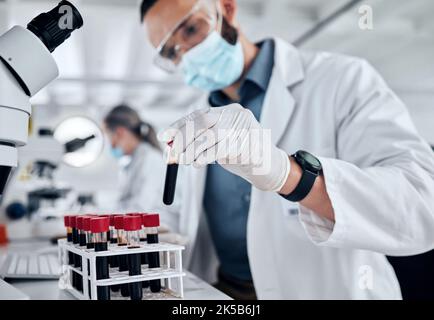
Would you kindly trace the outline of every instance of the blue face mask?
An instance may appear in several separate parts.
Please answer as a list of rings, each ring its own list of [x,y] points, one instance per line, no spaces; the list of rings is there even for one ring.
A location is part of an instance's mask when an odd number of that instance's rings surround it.
[[[239,41],[234,45],[229,44],[218,32],[214,31],[201,43],[184,54],[181,64],[186,84],[210,92],[220,90],[233,84],[241,77],[244,67],[244,56],[241,44]]]
[[[124,153],[123,149],[119,147],[111,147],[110,151],[112,156],[117,160],[121,159],[125,154]]]

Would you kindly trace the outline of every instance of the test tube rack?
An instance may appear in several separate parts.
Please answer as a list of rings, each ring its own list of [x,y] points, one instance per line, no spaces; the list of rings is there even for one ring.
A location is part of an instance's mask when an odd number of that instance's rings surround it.
[[[183,278],[184,274],[182,266],[182,252],[185,248],[182,246],[165,243],[151,244],[142,244],[139,248],[129,249],[125,247],[120,247],[115,244],[109,244],[109,251],[96,252],[92,249],[87,249],[68,242],[64,238],[58,241],[58,251],[60,263],[62,267],[59,282],[60,288],[69,292],[76,298],[80,300],[97,300],[97,286],[106,286],[119,285],[143,281],[158,280],[162,281],[162,289],[161,293],[143,293],[143,300],[166,299],[184,299]],[[142,267],[142,275],[130,276],[127,271],[121,272],[116,268],[110,268],[110,279],[96,280],[96,258],[146,253],[158,252],[160,254],[161,268],[149,269],[146,265]],[[76,268],[68,264],[68,251],[82,257],[82,268]],[[73,271],[82,276],[83,282],[83,291],[78,290],[72,286],[72,275]],[[128,300],[117,293],[111,291],[111,300]]]

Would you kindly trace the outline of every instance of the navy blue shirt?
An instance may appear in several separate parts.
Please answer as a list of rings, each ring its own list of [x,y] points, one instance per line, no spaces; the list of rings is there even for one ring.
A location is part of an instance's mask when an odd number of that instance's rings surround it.
[[[204,205],[212,238],[216,249],[220,264],[220,270],[224,275],[238,280],[247,281],[252,280],[247,251],[247,223],[250,204],[250,199],[252,187],[247,181],[225,170],[218,164],[208,166],[206,185],[204,197]],[[233,101],[220,91],[210,93],[209,102],[212,107],[219,107],[236,102],[251,110],[259,122],[262,108],[274,65],[274,40],[267,40],[257,46],[261,47],[239,90],[240,101]]]

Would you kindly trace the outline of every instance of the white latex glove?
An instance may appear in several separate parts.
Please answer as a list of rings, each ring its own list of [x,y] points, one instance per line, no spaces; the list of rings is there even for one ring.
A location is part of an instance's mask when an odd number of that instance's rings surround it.
[[[159,135],[160,140],[165,143],[173,142],[169,157],[169,162],[200,167],[216,162],[229,171],[243,178],[260,190],[278,192],[283,188],[290,171],[290,163],[288,154],[275,146],[272,142],[271,130],[264,130],[255,118],[251,111],[238,104],[232,104],[224,107],[199,110],[181,119]]]

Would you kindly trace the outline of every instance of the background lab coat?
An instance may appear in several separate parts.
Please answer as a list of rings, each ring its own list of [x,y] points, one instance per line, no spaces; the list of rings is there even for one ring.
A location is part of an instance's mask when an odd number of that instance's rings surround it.
[[[368,63],[360,59],[325,53],[300,52],[284,41],[276,40],[275,67],[264,104],[261,122],[264,128],[272,129],[273,141],[290,155],[301,148],[320,157],[324,170],[326,184],[336,215],[336,224],[320,218],[313,213],[287,201],[276,194],[253,188],[248,225],[248,253],[255,286],[259,299],[400,299],[401,295],[397,278],[385,255],[407,255],[420,253],[434,248],[434,158],[430,149],[417,133],[403,104]],[[215,280],[217,261],[203,211],[203,196],[207,169],[198,170],[191,168],[186,175],[179,230],[190,238],[186,262],[190,269],[210,282]],[[195,105],[205,107],[205,103]]]
[[[156,212],[160,213],[161,223],[165,226],[176,232],[179,224],[179,215],[177,201],[174,206],[169,207],[162,205],[162,197],[164,185],[164,180],[166,168],[165,161],[162,153],[146,143],[141,143],[132,156],[130,162],[122,169],[120,177],[120,193],[118,209],[123,212]],[[180,193],[178,189],[177,196],[179,197]]]

